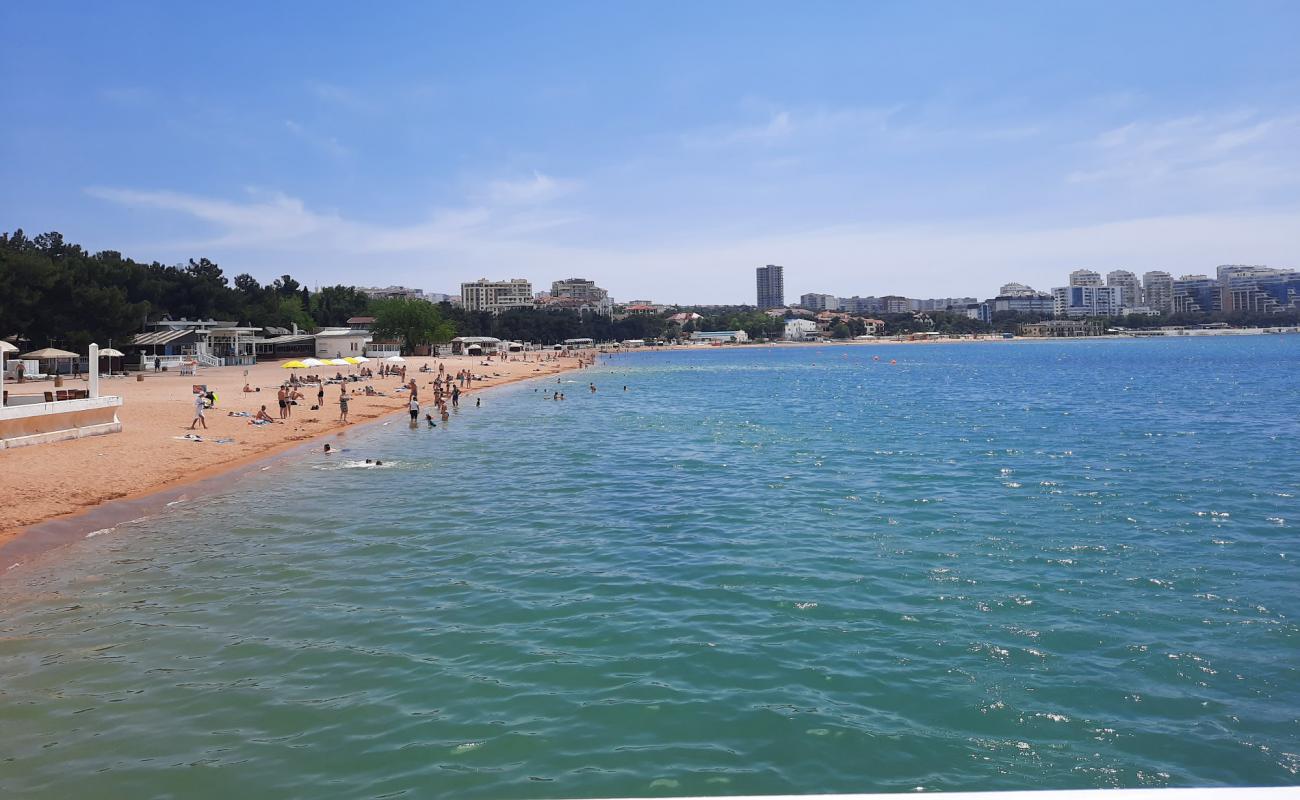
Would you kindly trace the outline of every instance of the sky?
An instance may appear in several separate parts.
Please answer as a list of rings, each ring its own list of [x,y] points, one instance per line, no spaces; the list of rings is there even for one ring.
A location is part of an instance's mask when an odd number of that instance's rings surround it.
[[[1219,263],[1300,267],[1300,7],[1297,2],[723,2],[555,2],[545,3],[157,3],[3,2],[0,230],[56,231],[91,250],[117,250],[136,260],[176,263],[202,256],[265,281],[286,273],[309,285],[404,285],[454,294],[466,279],[529,277],[539,291],[566,277],[591,277],[620,300],[690,303],[754,303],[756,265],[784,264],[787,302],[802,294],[990,297],[1008,280],[1050,289],[1076,268],[1210,274]]]

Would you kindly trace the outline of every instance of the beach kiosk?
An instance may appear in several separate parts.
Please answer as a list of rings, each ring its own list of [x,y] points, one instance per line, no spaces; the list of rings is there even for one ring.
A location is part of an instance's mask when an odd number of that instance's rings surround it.
[[[461,336],[451,340],[452,355],[467,355],[476,356],[492,354],[498,352],[501,348],[502,342],[499,338],[489,337]]]

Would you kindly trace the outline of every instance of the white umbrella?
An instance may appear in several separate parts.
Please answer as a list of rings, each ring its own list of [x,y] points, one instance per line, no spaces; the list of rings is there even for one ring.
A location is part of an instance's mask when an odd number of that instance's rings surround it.
[[[405,363],[405,359],[398,355],[394,355],[383,360],[389,363]]]
[[[361,355],[359,356],[354,356],[355,360],[359,363],[365,363],[371,360],[367,357]]]
[[[0,340],[0,352],[8,353],[11,352],[17,352],[19,348],[8,341]]]
[[[330,359],[327,363],[333,366],[353,366],[348,362],[341,358]]]
[[[302,362],[306,367],[313,368],[328,365],[328,362],[312,357],[303,360]]]
[[[117,358],[124,357],[124,353],[112,348],[104,348],[99,351],[98,355],[101,357],[115,357]]]

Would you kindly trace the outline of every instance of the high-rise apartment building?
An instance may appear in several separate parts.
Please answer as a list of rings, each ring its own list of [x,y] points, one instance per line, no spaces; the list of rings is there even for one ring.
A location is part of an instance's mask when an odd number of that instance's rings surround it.
[[[783,265],[767,265],[756,269],[757,305],[760,310],[784,307],[784,299]]]
[[[1222,310],[1261,313],[1273,313],[1300,307],[1300,272],[1256,266],[1227,265],[1218,268]]]
[[[1160,271],[1149,271],[1143,274],[1143,293],[1144,305],[1153,310],[1165,314],[1172,313],[1174,308],[1173,304],[1174,284],[1173,278],[1168,272]]]
[[[1120,314],[1120,290],[1115,287],[1093,286],[1070,286],[1053,288],[1053,312],[1058,317],[1114,316]]]
[[[1173,312],[1178,313],[1209,313],[1222,310],[1222,306],[1219,282],[1205,275],[1184,275],[1173,282]]]
[[[1121,306],[1135,308],[1143,305],[1140,285],[1137,277],[1133,272],[1126,270],[1115,270],[1108,273],[1106,277],[1106,286],[1120,289],[1119,301]]]
[[[1102,276],[1096,271],[1085,269],[1079,269],[1070,273],[1069,280],[1069,286],[1074,287],[1099,287],[1103,286]]]
[[[516,308],[534,308],[534,301],[531,283],[525,279],[513,279],[502,281],[491,281],[485,278],[461,284],[462,304],[466,311],[486,311],[494,314]]]

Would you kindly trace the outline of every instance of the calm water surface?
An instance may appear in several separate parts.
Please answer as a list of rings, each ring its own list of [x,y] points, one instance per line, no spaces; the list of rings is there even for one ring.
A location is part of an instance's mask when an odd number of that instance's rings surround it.
[[[592,371],[489,393],[439,430],[409,430],[404,421],[352,431],[341,456],[307,455],[145,520],[108,530],[0,578],[0,795],[11,797],[535,797],[1300,783],[1300,376],[1300,336],[1186,340],[737,350],[623,355]]]

